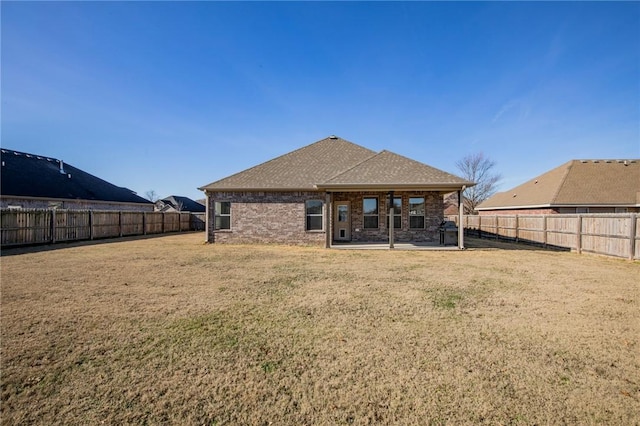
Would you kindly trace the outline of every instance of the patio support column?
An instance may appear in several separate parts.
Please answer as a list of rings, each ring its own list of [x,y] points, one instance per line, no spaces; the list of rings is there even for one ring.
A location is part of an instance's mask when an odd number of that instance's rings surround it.
[[[326,191],[325,196],[325,222],[324,226],[325,230],[325,248],[330,248],[331,246],[332,235],[331,222],[332,209],[331,200],[331,193]]]
[[[463,191],[467,188],[464,185],[458,192],[459,206],[458,229],[458,246],[460,250],[464,249],[464,222],[463,224],[464,216],[464,196]]]
[[[389,191],[389,206],[390,204],[389,211],[388,219],[389,237],[389,248],[394,249],[394,212],[394,191]]]

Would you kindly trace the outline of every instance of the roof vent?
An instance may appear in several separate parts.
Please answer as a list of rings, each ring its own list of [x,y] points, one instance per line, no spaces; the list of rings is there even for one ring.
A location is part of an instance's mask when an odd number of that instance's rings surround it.
[[[329,137],[330,139],[334,139],[335,140],[339,138],[335,135],[330,135]]]
[[[66,174],[65,170],[64,169],[64,164],[62,160],[59,160],[60,169],[60,173],[62,174]]]

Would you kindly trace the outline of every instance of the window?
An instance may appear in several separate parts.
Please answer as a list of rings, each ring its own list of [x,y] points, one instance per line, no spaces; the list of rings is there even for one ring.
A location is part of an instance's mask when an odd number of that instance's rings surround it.
[[[231,230],[231,202],[215,202],[215,230]]]
[[[378,228],[378,198],[364,198],[363,202],[364,228]]]
[[[394,221],[394,228],[398,228],[397,229],[402,227],[401,222],[402,216],[402,198],[394,198],[393,201],[394,213],[393,217]],[[389,221],[387,221],[387,225],[389,226]]]
[[[306,230],[310,231],[323,230],[323,205],[322,201],[316,200],[310,200],[305,202],[306,208]]]
[[[425,201],[424,197],[411,197],[409,200],[409,224],[411,229],[423,229],[425,226]]]

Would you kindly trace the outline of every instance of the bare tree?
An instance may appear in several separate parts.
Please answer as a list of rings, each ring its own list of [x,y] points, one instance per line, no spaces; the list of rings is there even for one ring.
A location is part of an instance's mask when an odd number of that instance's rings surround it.
[[[482,153],[468,155],[455,163],[457,167],[465,179],[476,183],[476,185],[464,191],[464,200],[465,214],[477,214],[475,208],[481,203],[487,199],[496,192],[497,183],[501,180],[502,176],[494,171],[496,162],[488,158]]]
[[[145,193],[146,198],[150,201],[155,203],[159,198],[155,190],[150,190]]]

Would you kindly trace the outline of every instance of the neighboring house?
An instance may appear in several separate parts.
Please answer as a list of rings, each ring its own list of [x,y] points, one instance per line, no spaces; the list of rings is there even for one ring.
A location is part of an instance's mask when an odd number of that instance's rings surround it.
[[[517,187],[494,195],[479,205],[476,209],[481,215],[510,214],[552,214],[585,213],[620,213],[640,211],[640,159],[629,160],[572,160]]]
[[[458,201],[457,192],[452,192],[444,195],[444,213],[445,217],[459,214],[459,206]]]
[[[182,212],[201,213],[205,213],[206,209],[204,204],[186,197],[173,195],[159,200],[155,203],[155,211],[168,212]]]
[[[439,226],[443,218],[443,194],[461,190],[474,184],[456,176],[386,150],[378,153],[335,136],[334,135],[249,169],[201,187],[207,197],[208,242],[272,242],[296,244],[316,244],[328,247],[335,242],[437,242],[439,238]],[[388,222],[389,212],[394,205],[392,239]],[[458,246],[464,246],[461,238]]]
[[[5,149],[1,149],[0,208],[42,208],[146,211],[153,211],[153,203],[137,195],[129,189],[116,186],[57,159]]]

